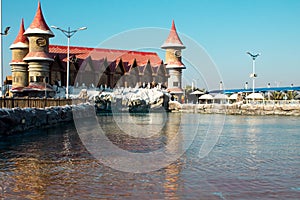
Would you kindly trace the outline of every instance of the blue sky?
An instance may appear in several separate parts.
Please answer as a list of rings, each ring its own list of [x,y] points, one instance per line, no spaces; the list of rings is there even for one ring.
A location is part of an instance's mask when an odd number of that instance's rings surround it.
[[[77,33],[71,39],[71,45],[95,47],[116,35],[132,30],[150,27],[169,29],[173,18],[184,44],[184,38],[188,37],[202,47],[212,60],[216,67],[213,71],[219,71],[220,77],[226,88],[242,88],[245,82],[249,82],[251,88],[252,83],[249,75],[252,71],[252,62],[246,51],[262,54],[256,61],[256,72],[258,76],[255,85],[264,87],[269,83],[273,86],[288,86],[292,83],[300,86],[300,4],[300,0],[172,0],[80,0],[41,0],[43,13],[48,25],[55,25],[66,29],[70,27],[74,29],[85,26],[89,29]],[[9,47],[14,40],[19,30],[21,18],[25,19],[25,29],[31,24],[37,8],[37,0],[2,0],[2,30],[7,26],[11,27],[10,34],[3,37],[3,61],[6,74],[10,74],[9,64],[11,57]],[[195,75],[190,69],[189,63],[185,63],[187,68],[184,72],[186,76],[191,74],[191,78],[186,78],[185,83],[190,85],[193,79],[201,89],[206,87],[203,80],[210,77],[201,78]],[[55,37],[49,40],[51,44],[66,45],[66,37],[60,32],[53,30]],[[211,85],[209,89],[217,89],[219,80],[214,80],[215,85]],[[147,40],[147,35],[142,35],[136,36]],[[188,50],[188,45],[186,50],[182,51],[183,58]],[[163,39],[152,44],[162,43]],[[111,48],[122,48],[116,45]],[[202,65],[200,70],[206,67]],[[166,38],[167,34],[161,37]]]

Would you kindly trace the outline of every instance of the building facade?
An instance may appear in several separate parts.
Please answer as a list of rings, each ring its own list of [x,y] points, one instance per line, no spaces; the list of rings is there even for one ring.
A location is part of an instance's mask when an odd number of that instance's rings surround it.
[[[156,52],[147,52],[111,49],[80,47],[71,46],[69,60],[67,57],[67,46],[55,45],[49,44],[49,38],[54,37],[53,33],[50,29],[45,21],[42,11],[40,1],[36,13],[36,14],[30,26],[25,31],[23,19],[22,20],[19,33],[13,44],[10,47],[12,54],[11,68],[12,74],[12,87],[11,91],[14,96],[33,96],[42,97],[46,94],[45,91],[50,93],[54,91],[52,85],[67,86],[67,65],[68,59],[70,64],[69,85],[76,87],[80,86],[109,88],[120,87],[137,87],[154,86],[159,85],[165,88],[169,88],[171,93],[182,94],[183,92],[181,83],[182,71],[185,67],[181,61],[181,50],[185,48],[178,35],[173,21],[170,33],[167,39],[161,47],[166,50],[165,64]]]

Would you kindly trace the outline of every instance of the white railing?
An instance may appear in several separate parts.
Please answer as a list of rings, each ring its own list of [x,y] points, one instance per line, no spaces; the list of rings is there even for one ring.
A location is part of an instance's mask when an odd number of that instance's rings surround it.
[[[251,100],[244,100],[243,103],[246,104],[256,104],[273,105],[288,105],[286,104],[291,105],[298,105],[300,104],[300,100],[253,100],[255,101]]]

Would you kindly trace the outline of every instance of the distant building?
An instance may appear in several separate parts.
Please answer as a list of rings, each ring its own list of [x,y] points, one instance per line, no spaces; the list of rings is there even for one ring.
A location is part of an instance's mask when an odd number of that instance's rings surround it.
[[[142,87],[159,85],[168,89],[172,94],[183,95],[182,84],[182,69],[186,69],[181,60],[181,50],[185,48],[178,35],[173,21],[169,36],[161,47],[166,50],[166,63],[154,52],[146,52],[97,48],[80,47],[70,46],[70,73],[69,85],[78,86],[82,86],[107,87],[111,88],[118,87]],[[49,38],[55,36],[46,23],[39,2],[36,14],[29,28],[25,31],[23,19],[22,19],[19,33],[16,39],[10,47],[12,54],[11,68],[12,72],[12,87],[11,91],[14,96],[30,96],[43,97],[46,91],[49,93],[54,92],[52,85],[66,86],[67,74],[67,46],[53,45],[49,45]]]

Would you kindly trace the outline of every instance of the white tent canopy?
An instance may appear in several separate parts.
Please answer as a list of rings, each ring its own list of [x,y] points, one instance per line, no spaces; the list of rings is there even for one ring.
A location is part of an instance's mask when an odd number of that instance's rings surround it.
[[[228,99],[228,96],[224,94],[220,94],[222,93],[218,94],[212,98],[217,99],[223,100],[224,98],[225,100]]]
[[[252,93],[247,96],[246,95],[246,99],[264,99],[263,95],[259,93]]]
[[[212,100],[213,98],[213,96],[209,94],[205,94],[201,96],[200,95],[199,99],[204,100]]]
[[[205,93],[197,90],[189,94],[191,94],[200,95]]]
[[[238,93],[233,93],[235,94],[230,95],[229,99],[232,100],[237,100],[238,96]]]

